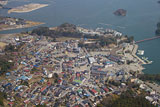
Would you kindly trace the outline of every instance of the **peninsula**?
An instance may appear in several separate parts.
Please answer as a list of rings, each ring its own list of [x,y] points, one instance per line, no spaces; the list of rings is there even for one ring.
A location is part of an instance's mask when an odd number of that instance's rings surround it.
[[[23,6],[19,6],[15,8],[13,8],[9,10],[8,11],[9,14],[13,12],[17,13],[21,13],[30,12],[38,9],[44,7],[48,6],[48,4],[42,4],[34,3],[30,3],[32,4],[28,4]]]
[[[29,21],[24,19],[16,18],[6,17],[0,16],[0,21],[1,19],[0,24],[0,31],[7,30],[15,29],[22,28],[26,28],[36,26],[43,24],[45,24],[41,22],[37,22]]]

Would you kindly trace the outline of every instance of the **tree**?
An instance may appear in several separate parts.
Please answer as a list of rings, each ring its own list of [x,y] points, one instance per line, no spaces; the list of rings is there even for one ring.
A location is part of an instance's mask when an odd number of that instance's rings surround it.
[[[103,101],[99,104],[104,106],[101,107],[153,107],[155,106],[153,105],[148,101],[146,100],[143,94],[141,95],[136,96],[136,93],[130,89],[125,92],[121,92],[123,93],[119,96],[121,97],[116,98],[116,99],[113,97],[103,99]],[[100,107],[102,106],[98,106]]]

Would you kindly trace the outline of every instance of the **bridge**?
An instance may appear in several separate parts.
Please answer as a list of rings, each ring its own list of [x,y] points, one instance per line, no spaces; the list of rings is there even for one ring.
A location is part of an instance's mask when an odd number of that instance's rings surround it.
[[[160,38],[160,36],[156,36],[154,37],[148,38],[141,40],[135,42],[135,43],[139,43],[152,40]]]

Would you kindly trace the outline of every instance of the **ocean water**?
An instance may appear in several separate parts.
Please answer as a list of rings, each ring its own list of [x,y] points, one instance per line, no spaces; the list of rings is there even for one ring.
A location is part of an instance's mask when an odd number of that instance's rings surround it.
[[[158,0],[9,0],[8,7],[12,7],[19,6],[24,4],[33,3],[46,3],[50,5],[48,6],[31,12],[25,13],[15,13],[7,14],[7,10],[0,10],[0,15],[8,16],[27,19],[28,20],[36,21],[45,22],[44,26],[52,27],[57,26],[65,22],[67,22],[87,28],[91,28],[93,29],[98,27],[109,28],[117,30],[125,34],[130,36],[134,36],[135,40],[139,40],[152,37],[155,36],[156,25],[159,20],[160,22],[160,4],[157,3]],[[160,39],[156,39],[158,40],[149,41],[142,43],[139,44],[139,49],[141,49],[145,50],[145,52],[144,56],[148,57],[149,59],[153,61],[153,63],[149,65],[145,65],[144,68],[145,67],[144,73],[160,73]],[[123,17],[115,16],[113,12],[121,8],[126,9],[127,11],[127,16]],[[5,31],[0,32],[1,33],[12,33],[29,30],[33,29],[31,28],[26,28],[24,29],[20,29]]]

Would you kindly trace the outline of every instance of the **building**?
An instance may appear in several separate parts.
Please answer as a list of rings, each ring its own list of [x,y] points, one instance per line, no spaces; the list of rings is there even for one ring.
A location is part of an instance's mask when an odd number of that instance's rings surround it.
[[[90,64],[92,64],[96,62],[95,58],[93,57],[89,57],[88,60]]]

